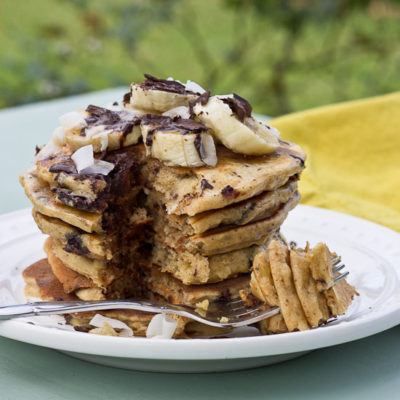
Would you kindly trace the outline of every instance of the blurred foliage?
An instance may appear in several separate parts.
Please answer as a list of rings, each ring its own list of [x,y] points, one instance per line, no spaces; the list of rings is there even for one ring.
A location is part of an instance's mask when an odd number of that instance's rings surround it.
[[[127,84],[133,81],[141,81],[144,71],[160,77],[172,76],[183,81],[191,79],[216,93],[238,93],[250,100],[257,112],[272,115],[276,115],[324,104],[385,93],[398,90],[400,86],[400,1],[390,0],[142,0],[0,0],[0,107],[4,107]]]

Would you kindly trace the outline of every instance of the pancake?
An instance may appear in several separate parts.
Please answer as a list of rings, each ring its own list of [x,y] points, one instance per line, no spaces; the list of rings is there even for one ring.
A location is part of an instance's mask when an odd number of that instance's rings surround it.
[[[110,285],[112,281],[116,279],[121,273],[118,269],[110,266],[104,261],[91,259],[71,253],[65,251],[63,248],[61,243],[51,239],[46,242],[52,244],[45,246],[45,250],[49,251],[49,247],[55,255],[60,260],[70,269],[94,282],[97,286],[105,288]]]
[[[257,196],[245,200],[241,202],[232,204],[223,208],[204,212],[191,217],[186,215],[175,215],[171,214],[165,219],[170,227],[181,230],[182,234],[189,236],[189,235],[200,234],[213,229],[224,226],[235,225],[240,226],[272,216],[282,204],[290,200],[297,189],[296,177],[284,185],[273,191],[264,192]],[[165,214],[161,204],[157,202],[158,197],[155,192],[151,192],[148,197],[148,204],[154,213]]]
[[[41,259],[25,269],[22,274],[23,278],[26,281],[25,292],[26,297],[35,297],[50,301],[68,301],[79,300],[74,294],[68,294],[64,292],[63,287],[52,271],[47,259]]]
[[[309,326],[299,299],[293,282],[293,278],[290,266],[289,253],[287,246],[278,240],[273,240],[268,247],[268,255],[273,279],[279,300],[279,304],[284,321],[289,331],[300,330],[305,330],[309,329]]]
[[[96,287],[95,283],[87,277],[71,269],[66,267],[64,263],[58,258],[53,250],[53,239],[50,237],[46,239],[44,245],[44,249],[47,255],[49,263],[55,276],[60,282],[63,286],[63,290],[67,293],[72,293],[79,289],[86,288],[91,288]]]
[[[214,168],[202,167],[194,169],[171,167],[166,166],[156,159],[150,159],[147,166],[149,171],[148,186],[154,189],[164,197],[166,209],[169,214],[185,215],[192,216],[210,210],[219,209],[231,204],[240,202],[258,195],[266,191],[272,191],[282,186],[293,176],[300,173],[304,167],[305,154],[299,146],[282,141],[281,147],[273,153],[258,157],[249,157],[234,153],[221,146],[218,149],[218,165]]]
[[[227,301],[231,299],[239,297],[239,291],[248,287],[250,278],[248,274],[232,279],[228,279],[218,283],[199,285],[186,285],[168,273],[161,271],[159,267],[154,266],[146,272],[146,281],[148,289],[160,295],[170,303],[177,304],[181,304],[194,307],[205,300],[209,302],[220,301]]]
[[[207,256],[224,253],[248,247],[254,245],[258,245],[265,244],[276,232],[287,216],[288,212],[296,206],[300,199],[299,193],[295,192],[291,198],[277,209],[274,214],[266,218],[243,225],[232,225],[214,229],[201,234],[187,237],[183,236],[179,230],[175,229],[164,229],[167,225],[165,220],[155,221],[156,239],[160,240],[168,246],[174,247],[179,251],[187,251]],[[162,236],[163,226],[165,234]]]
[[[32,213],[34,218],[41,231],[45,234],[50,235],[56,240],[61,243],[65,251],[91,258],[109,261],[112,260],[116,263],[120,261],[120,256],[139,247],[147,226],[151,224],[152,220],[143,208],[136,208],[129,219],[129,223],[119,235],[90,234],[83,231],[68,224],[57,218],[52,218],[40,213],[34,208]]]
[[[32,169],[20,175],[20,182],[24,189],[27,196],[34,206],[40,213],[50,217],[58,218],[65,222],[86,232],[103,232],[102,225],[102,215],[74,209],[58,202],[49,187],[47,183],[39,178],[35,169]]]
[[[62,221],[61,219],[49,217],[33,209],[32,214],[36,223],[41,231],[45,234],[50,235],[56,240],[62,243],[64,249],[67,248],[71,252],[93,258],[109,260],[112,258],[112,253],[109,241],[105,240],[106,238],[97,234],[88,234],[79,229]]]
[[[309,265],[309,261],[307,257],[307,251],[291,249],[290,252],[290,263],[293,275],[294,284],[305,315],[308,322],[312,327],[316,327],[325,322],[329,319],[331,315],[323,293],[319,292],[317,288],[317,282],[313,279]]]
[[[98,174],[78,174],[74,163],[71,158],[72,152],[68,147],[62,150],[51,157],[45,159],[37,162],[37,174],[39,178],[48,183],[51,188],[62,188],[72,195],[84,197],[92,202],[92,210],[101,209],[104,202],[109,201],[110,195],[118,194],[119,197],[123,196],[134,187],[140,185],[140,167],[144,160],[144,147],[139,145],[129,147],[125,149],[111,152],[105,155],[102,159],[115,165],[114,169],[106,176]]]
[[[219,282],[225,279],[231,278],[243,273],[248,273],[250,269],[254,255],[260,250],[260,246],[252,246],[242,249],[222,254],[215,255],[207,257],[199,254],[193,254],[189,252],[176,252],[174,248],[156,243],[153,248],[152,255],[152,260],[153,264],[159,265],[163,272],[168,272],[187,285],[211,283]]]

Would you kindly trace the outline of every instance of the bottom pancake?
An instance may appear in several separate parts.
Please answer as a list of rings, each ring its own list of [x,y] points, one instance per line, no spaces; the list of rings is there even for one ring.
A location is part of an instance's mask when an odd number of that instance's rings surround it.
[[[68,301],[79,300],[77,296],[73,294],[68,294],[63,290],[63,286],[54,274],[50,265],[46,258],[36,262],[24,270],[22,274],[26,283],[25,290],[26,297],[35,297],[47,301]],[[121,310],[117,309],[104,311],[76,313],[68,314],[65,317],[67,322],[74,327],[76,331],[88,332],[94,328],[90,323],[95,314],[100,314],[106,317],[116,319],[123,322],[133,330],[134,336],[146,336],[147,327],[155,314],[132,310]],[[218,329],[195,322],[183,317],[175,317],[178,322],[177,327],[174,334],[174,338],[186,338],[202,336],[206,336],[210,337],[227,333],[229,331],[225,329]]]

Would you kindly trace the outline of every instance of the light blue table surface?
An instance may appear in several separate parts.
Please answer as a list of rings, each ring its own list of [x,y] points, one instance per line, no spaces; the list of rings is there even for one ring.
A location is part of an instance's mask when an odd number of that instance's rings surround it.
[[[172,399],[176,400],[219,399],[299,399],[400,399],[400,325],[380,334],[354,342],[315,351],[298,359],[272,366],[239,372],[189,375],[144,373],[99,366],[74,359],[55,351],[0,337],[0,400],[39,399],[43,400],[74,399]],[[2,185],[0,212],[3,213],[30,206],[18,183],[18,174],[30,166],[33,159],[35,145],[45,143],[58,123],[58,116],[68,111],[83,107],[90,103],[104,105],[122,96],[124,89],[113,89],[100,92],[0,111],[1,147],[1,162],[0,174]]]

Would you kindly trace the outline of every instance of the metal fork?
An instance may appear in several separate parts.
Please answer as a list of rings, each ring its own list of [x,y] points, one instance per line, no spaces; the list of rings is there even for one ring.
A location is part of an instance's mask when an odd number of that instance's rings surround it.
[[[251,307],[246,306],[241,299],[236,299],[228,302],[211,302],[208,311],[197,310],[188,306],[169,304],[138,300],[116,300],[94,301],[67,301],[45,302],[37,302],[0,307],[0,320],[5,320],[22,317],[62,314],[78,312],[85,312],[105,310],[126,309],[155,313],[168,313],[189,318],[207,325],[220,328],[230,328],[239,327],[252,324],[280,313],[279,307],[269,307],[265,305],[255,305]],[[340,258],[338,257],[333,260],[332,273],[337,276],[333,279],[335,283],[346,277],[350,272],[336,275],[346,266],[340,262]]]

